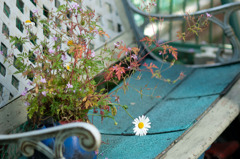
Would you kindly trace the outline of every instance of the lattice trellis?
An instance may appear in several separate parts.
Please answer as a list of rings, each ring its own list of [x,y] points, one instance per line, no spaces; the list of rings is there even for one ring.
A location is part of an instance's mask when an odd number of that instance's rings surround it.
[[[19,21],[23,22],[27,20],[31,19],[33,10],[40,10],[43,6],[50,10],[51,8],[55,9],[64,2],[61,0],[55,0],[51,1],[47,0],[38,1],[38,5],[32,0],[21,0],[21,5],[24,8],[20,8],[16,5],[16,1],[2,0],[0,2],[0,40],[0,48],[1,52],[0,57],[0,108],[7,104],[11,100],[21,95],[21,94],[25,89],[25,87],[29,88],[28,81],[29,83],[29,79],[24,78],[19,74],[14,74],[15,71],[17,71],[17,65],[11,65],[11,67],[9,63],[4,62],[5,58],[11,53],[11,46],[7,36],[22,36],[26,34],[26,30],[21,31],[21,25]],[[107,41],[113,39],[122,33],[124,30],[120,17],[118,15],[117,7],[113,0],[85,0],[82,5],[88,9],[95,10],[96,16],[100,16],[99,25],[110,35],[110,39],[105,38],[100,36],[96,37],[91,45],[92,49],[96,49],[102,46]],[[14,56],[22,52],[29,52],[30,48],[26,43],[23,47],[21,52],[21,46],[18,47],[18,49],[14,49]],[[33,28],[33,32],[37,33],[37,37],[44,38],[43,32],[38,24]],[[29,59],[32,65],[34,66],[34,62]],[[43,13],[39,11],[42,15]]]

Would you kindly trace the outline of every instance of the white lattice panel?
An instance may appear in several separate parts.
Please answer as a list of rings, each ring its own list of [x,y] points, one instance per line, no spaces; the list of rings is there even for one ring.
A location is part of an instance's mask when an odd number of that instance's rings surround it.
[[[38,5],[36,6],[29,0],[22,0],[24,6],[23,13],[17,8],[16,3],[17,0],[0,0],[0,49],[2,44],[6,46],[8,55],[12,53],[15,55],[22,53],[16,49],[12,51],[9,40],[6,37],[2,32],[3,26],[3,22],[8,27],[10,36],[26,36],[26,29],[22,33],[16,26],[16,17],[23,22],[30,19],[30,11],[38,10],[40,14],[42,14],[41,7],[45,6],[48,10],[56,9],[55,4],[55,0],[38,0]],[[118,15],[117,8],[114,0],[86,0],[83,2],[83,6],[91,10],[95,10],[96,16],[100,16],[99,26],[102,26],[103,30],[107,32],[111,39],[108,39],[97,36],[95,40],[93,41],[94,49],[101,47],[104,43],[113,39],[121,34],[124,30],[121,20]],[[27,84],[30,80],[22,77],[21,74],[13,74],[17,69],[12,65],[8,63],[4,62],[5,58],[4,55],[0,54],[0,72],[4,72],[5,67],[5,73],[0,74],[0,107],[2,107],[10,101],[20,96],[25,89],[25,87],[29,88],[29,85]],[[37,27],[33,27],[33,33],[37,33],[38,38],[44,38],[43,32],[39,25]],[[4,3],[9,7],[10,11],[9,17],[8,18],[4,12]],[[27,45],[23,45],[23,52],[28,52],[32,46],[29,44],[25,44]],[[19,81],[19,85],[17,88],[13,86],[12,81],[14,77]],[[57,0],[62,4],[62,0]],[[48,39],[51,40],[51,37]]]

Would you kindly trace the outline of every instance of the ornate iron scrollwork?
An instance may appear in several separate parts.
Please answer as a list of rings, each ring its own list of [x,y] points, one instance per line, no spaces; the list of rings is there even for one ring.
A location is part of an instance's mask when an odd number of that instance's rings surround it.
[[[197,16],[208,13],[212,15],[212,16],[209,20],[215,23],[223,29],[224,33],[229,40],[232,46],[233,52],[232,57],[229,59],[225,59],[221,57],[221,52],[224,51],[220,48],[217,54],[216,60],[222,63],[227,63],[231,62],[238,61],[240,57],[240,43],[238,39],[232,29],[232,28],[229,23],[229,19],[231,14],[235,11],[240,9],[240,2],[233,2],[235,3],[231,3],[207,9],[190,14],[192,16]],[[164,19],[164,21],[179,20],[183,20],[185,15],[187,14],[179,15],[163,15],[151,13],[150,14],[142,11],[137,8],[132,4],[130,0],[123,0],[129,20],[131,25],[134,30],[136,37],[138,41],[142,39],[144,36],[142,30],[140,30],[134,21],[133,14],[134,13],[140,14],[141,16],[146,17],[150,16],[159,19]],[[141,44],[150,54],[153,58],[159,61],[163,61],[160,58],[155,55],[147,48],[143,42]],[[224,17],[223,21],[221,21],[215,17],[215,15],[220,14],[223,13]]]
[[[87,151],[92,151],[96,150],[100,147],[101,137],[100,133],[96,127],[90,124],[86,123],[69,123],[71,124],[67,124],[49,128],[41,130],[36,130],[28,132],[16,134],[6,135],[0,135],[0,144],[8,144],[12,143],[18,145],[19,149],[24,156],[29,157],[33,155],[34,154],[34,150],[37,150],[41,152],[49,158],[52,159],[64,159],[62,151],[62,146],[65,139],[71,136],[79,136],[79,140],[81,147]],[[50,149],[40,141],[48,138],[53,138],[51,137],[55,137],[55,146],[54,150]]]

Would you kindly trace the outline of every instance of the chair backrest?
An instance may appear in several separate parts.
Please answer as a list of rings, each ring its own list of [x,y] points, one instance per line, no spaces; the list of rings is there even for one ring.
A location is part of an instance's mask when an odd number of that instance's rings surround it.
[[[239,2],[231,3],[226,3],[230,1],[225,0],[209,1],[185,1],[187,0],[180,1],[176,1],[172,0],[168,1],[164,1],[156,0],[156,9],[149,13],[141,11],[137,8],[141,4],[134,4],[129,1],[131,0],[127,0],[124,2],[129,7],[127,11],[129,19],[131,19],[133,28],[135,29],[136,37],[140,40],[145,36],[156,37],[156,42],[160,44],[166,41],[173,41],[170,45],[177,47],[179,52],[180,52],[179,56],[186,54],[193,56],[197,53],[202,53],[202,47],[212,47],[217,49],[216,53],[216,62],[221,63],[239,60],[239,34],[238,27],[237,14],[233,11],[239,10],[240,6]],[[177,31],[184,31],[186,26],[186,21],[183,16],[186,16],[185,12],[187,12],[193,16],[206,15],[207,12],[213,16],[210,19],[209,27],[204,30],[199,36],[195,36],[192,40],[187,42],[181,41],[175,42]],[[149,16],[154,17],[157,19],[154,23],[149,21]],[[157,59],[156,53],[151,53],[152,56]],[[194,64],[193,61],[188,62],[188,64]],[[228,52],[224,55],[223,54],[224,52]]]

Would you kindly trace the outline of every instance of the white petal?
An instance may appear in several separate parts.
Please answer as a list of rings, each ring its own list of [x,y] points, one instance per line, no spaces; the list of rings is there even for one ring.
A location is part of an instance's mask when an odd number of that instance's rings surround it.
[[[140,121],[136,118],[135,120],[134,118],[133,124],[138,124],[139,122]]]
[[[149,122],[150,121],[148,117],[144,120],[147,122]]]
[[[143,135],[145,134],[143,130],[141,132],[141,136],[145,136]]]
[[[142,131],[145,136],[147,134],[147,130],[145,129],[142,130]]]
[[[139,136],[140,134],[139,130],[138,132],[137,130],[136,135]]]

